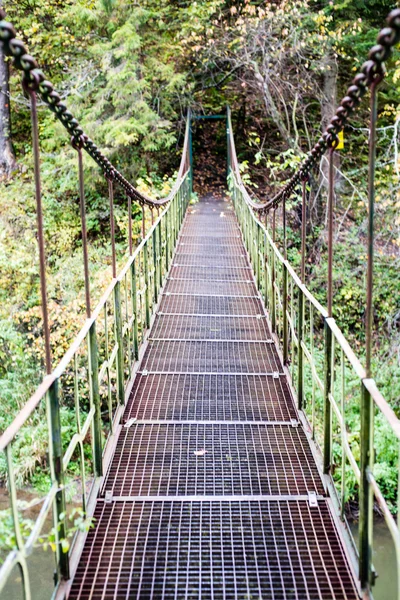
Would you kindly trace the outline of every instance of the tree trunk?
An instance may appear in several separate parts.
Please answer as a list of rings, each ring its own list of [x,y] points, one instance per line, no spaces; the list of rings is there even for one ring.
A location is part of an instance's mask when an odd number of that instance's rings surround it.
[[[334,115],[337,103],[337,78],[338,72],[336,59],[330,51],[325,56],[323,60],[324,73],[323,88],[323,96],[321,110],[321,121],[322,131],[324,131],[333,115]]]
[[[16,167],[16,161],[11,141],[11,124],[10,105],[9,82],[9,64],[5,61],[5,56],[2,49],[0,49],[0,176],[7,178]]]
[[[323,59],[323,90],[321,105],[321,132],[323,133],[335,112],[337,105],[337,82],[338,70],[336,60],[332,52],[328,50]],[[314,206],[317,222],[321,223],[325,221],[325,210],[327,205],[325,195],[320,193]],[[327,188],[328,180],[328,162],[323,157],[321,167],[321,174],[319,179],[319,183],[323,183]],[[339,153],[334,152],[334,165],[339,168],[340,160]]]
[[[298,145],[292,137],[288,126],[286,126],[285,122],[271,93],[270,88],[266,79],[260,72],[257,64],[253,63],[253,69],[255,74],[255,78],[257,82],[257,86],[261,89],[263,97],[266,113],[270,115],[280,134],[281,138],[289,148],[294,148],[297,152],[299,149]]]

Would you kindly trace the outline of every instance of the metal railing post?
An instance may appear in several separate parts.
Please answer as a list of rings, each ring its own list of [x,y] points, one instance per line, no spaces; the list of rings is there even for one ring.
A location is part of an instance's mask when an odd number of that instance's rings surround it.
[[[118,347],[116,361],[117,359],[117,381],[118,399],[120,404],[124,404],[125,400],[124,371],[124,349],[123,342],[122,319],[121,299],[120,288],[120,282],[118,281],[114,288],[114,300],[115,322],[115,336]]]
[[[285,366],[288,362],[288,341],[289,337],[288,324],[288,317],[287,313],[288,309],[288,288],[287,257],[287,250],[286,227],[286,197],[284,196],[282,203],[283,227],[283,236],[284,262],[282,266],[283,270],[283,278],[282,276],[283,284],[282,296],[283,314],[283,359]]]
[[[303,292],[301,288],[299,288],[298,311],[298,330],[297,334],[298,342],[298,359],[297,382],[298,410],[303,410],[304,400],[304,356],[302,344],[303,344],[304,332],[304,297]]]
[[[143,259],[144,269],[145,291],[145,304],[146,324],[146,328],[149,328],[150,324],[150,298],[149,279],[148,256],[148,245],[146,242],[143,247]]]
[[[276,331],[276,292],[275,288],[276,282],[276,273],[275,264],[276,258],[274,249],[272,249],[271,266],[271,322],[272,332],[275,333]],[[275,245],[276,238],[276,210],[274,207],[273,212],[272,235],[272,240]]]
[[[30,99],[32,132],[32,142],[34,162],[34,170],[36,209],[38,239],[40,272],[41,308],[42,312],[45,353],[45,365],[47,374],[51,374],[52,364],[50,337],[50,331],[48,314],[46,272],[46,263],[44,233],[42,196],[41,191],[40,161],[39,138],[39,134],[37,112],[37,99],[35,91],[24,85],[25,89],[29,95]]]
[[[169,267],[169,263],[170,255],[169,257],[170,247],[169,241],[170,231],[170,224],[171,206],[169,206],[165,215],[165,255],[166,273],[168,273]]]
[[[192,133],[193,135],[192,128],[192,120],[190,111],[188,111],[188,115],[187,117],[189,121],[189,138],[188,142],[189,148],[189,168],[190,166],[189,175],[189,194],[191,197],[193,190],[193,146]]]
[[[373,469],[374,456],[373,433],[374,422],[373,407],[373,402],[370,394],[363,382],[361,389],[361,419],[360,442],[360,471],[359,516],[359,573],[361,588],[367,591],[373,583],[372,562],[373,516],[373,494],[369,483],[368,476],[369,471]]]
[[[304,337],[304,297],[303,290],[299,287],[298,318],[298,361],[297,384],[298,408],[302,410],[304,402],[304,355],[302,346]],[[307,179],[303,177],[302,182],[302,211],[301,244],[301,281],[304,286],[305,283],[305,269],[306,247],[306,187]]]
[[[324,322],[324,414],[323,457],[323,472],[327,475],[330,471],[331,466],[332,444],[332,411],[330,399],[330,395],[332,390],[332,383],[333,379],[332,368],[332,346],[333,342],[332,337],[332,332],[327,319],[325,319]]]
[[[57,564],[57,580],[59,575],[64,579],[69,579],[69,560],[68,553],[62,552],[60,540],[66,538],[66,522],[65,518],[66,508],[62,454],[61,426],[58,387],[58,380],[54,380],[47,394],[47,413],[49,432],[49,458],[51,477],[52,482],[56,482],[57,490],[54,502],[55,531]],[[48,316],[44,233],[40,170],[39,134],[38,125],[36,91],[29,87],[30,83],[24,81],[24,87],[30,97],[34,167],[36,207],[40,264],[41,301],[45,346],[45,357],[46,373],[50,374],[52,369],[51,362],[50,331]],[[33,88],[38,88],[35,83]]]
[[[98,375],[99,371],[99,365],[98,348],[95,324],[94,321],[89,329],[88,340],[88,364],[89,386],[91,404],[95,407],[95,412],[93,420],[93,448],[94,468],[96,476],[100,477],[103,473],[102,440],[101,409],[101,404]]]
[[[155,227],[152,234],[153,265],[154,273],[153,277],[154,299],[154,303],[157,304],[158,296],[158,271],[157,248],[157,231]]]
[[[56,550],[58,570],[58,574],[64,579],[69,579],[69,557],[67,552],[63,552],[61,545],[61,540],[67,538],[66,517],[66,504],[64,480],[62,444],[62,437],[60,413],[59,399],[58,380],[56,379],[50,387],[47,395],[48,407],[48,422],[50,434],[49,443],[49,458],[51,477],[52,481],[56,482],[58,488],[56,493],[54,502],[55,514],[55,526]]]
[[[325,474],[330,474],[332,453],[332,408],[330,398],[332,390],[333,375],[332,370],[332,333],[326,317],[324,324],[324,431],[323,454],[323,470]],[[328,283],[327,296],[328,318],[332,317],[333,303],[333,226],[334,184],[334,166],[333,162],[334,150],[337,144],[337,140],[332,140],[330,144],[328,158],[328,256]]]
[[[159,221],[157,226],[158,230],[158,255],[157,259],[158,263],[158,271],[159,279],[158,284],[159,290],[161,289],[163,282],[163,274],[162,253],[162,225],[161,221]]]
[[[101,407],[98,376],[99,368],[98,349],[95,322],[93,322],[89,329],[87,341],[88,347],[88,372],[90,399],[91,406],[94,406],[95,410],[93,422],[93,454],[94,468],[96,476],[101,476],[103,472],[102,457],[102,439],[101,416]],[[86,218],[86,213],[84,189],[84,178],[82,148],[85,141],[83,135],[78,138],[71,138],[71,145],[77,150],[78,160],[78,168],[79,190],[83,256],[84,270],[85,290],[86,312],[87,318],[91,318],[90,283]]]
[[[137,299],[137,295],[136,264],[136,260],[133,260],[131,267],[131,274],[132,296],[132,311],[134,316],[133,329],[134,353],[134,357],[137,361],[139,357],[138,329],[138,322]]]
[[[269,297],[269,289],[268,266],[268,250],[267,233],[264,233],[264,254],[263,258],[264,262],[264,303],[266,307],[270,310],[270,305],[268,305]],[[267,231],[267,214],[266,216],[265,230]]]
[[[373,469],[374,457],[373,435],[374,421],[374,408],[371,396],[363,382],[362,386],[361,401],[360,459],[360,509],[359,532],[359,567],[361,588],[369,593],[369,588],[373,584],[372,561],[372,544],[373,532],[372,523],[373,497],[368,478],[368,472]],[[371,378],[373,313],[373,272],[374,250],[374,220],[375,186],[376,140],[377,106],[377,87],[383,78],[384,74],[383,70],[374,72],[369,75],[374,78],[371,86],[370,109],[369,156],[368,189],[368,229],[366,317],[365,321],[366,337],[366,377]]]
[[[116,359],[117,381],[117,394],[119,403],[123,405],[125,401],[124,378],[124,355],[123,338],[120,282],[117,280],[113,291],[114,309],[114,323],[115,337],[118,348]],[[114,190],[113,185],[114,175],[114,171],[110,170],[107,174],[109,193],[110,217],[111,234],[112,256],[112,271],[113,279],[117,279],[116,264],[115,229],[114,210]]]
[[[255,241],[256,245],[255,249],[256,255],[256,278],[257,288],[259,291],[260,287],[260,226],[258,222],[256,222],[256,239]]]

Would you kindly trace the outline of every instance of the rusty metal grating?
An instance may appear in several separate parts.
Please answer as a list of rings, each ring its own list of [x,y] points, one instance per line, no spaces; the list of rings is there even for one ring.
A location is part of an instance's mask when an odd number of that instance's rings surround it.
[[[264,342],[216,341],[159,341],[155,340],[149,342],[140,369],[155,372],[234,373],[247,373],[266,374],[284,371],[274,345]]]
[[[297,413],[276,347],[269,340],[270,334],[241,238],[241,234],[230,202],[206,200],[190,208],[179,241],[173,265],[128,404],[116,446],[95,511],[94,528],[89,531],[69,598],[73,600],[167,599],[325,600],[358,598],[353,577],[324,495],[324,488],[304,430],[297,419]],[[308,493],[317,493],[317,505],[311,508]]]
[[[297,417],[288,385],[284,377],[274,378],[270,376],[248,375],[195,375],[191,374],[175,375],[149,375],[145,376],[137,375],[125,413],[126,419],[135,418],[142,420],[202,420],[289,421]]]
[[[205,221],[199,222],[199,218],[194,217],[190,220],[187,220],[184,227],[185,235],[191,236],[199,238],[205,235],[205,236],[213,238],[221,238],[234,237],[240,234],[240,230],[235,220],[226,220],[217,225],[215,224],[214,219],[210,219],[209,222]]]
[[[204,210],[204,208],[196,209],[193,211],[188,213],[186,221],[190,223],[194,222],[202,224],[205,223],[211,223],[213,227],[218,227],[225,226],[228,224],[234,224],[238,226],[238,223],[235,215],[232,210],[228,210],[226,205],[220,205],[210,210]]]
[[[254,297],[256,293],[255,287],[253,282],[225,281],[198,280],[182,279],[168,279],[165,289],[166,292],[192,294],[212,294],[228,296],[247,296]]]
[[[319,502],[317,507],[310,508],[305,501],[276,502],[272,501],[208,502],[153,501],[149,502],[137,502],[97,503],[94,528],[89,531],[81,562],[73,582],[69,600],[176,599],[194,600],[207,599],[230,600],[236,599],[291,600],[354,600],[359,597],[326,501]]]
[[[257,318],[258,317],[222,316],[202,315],[198,316],[188,315],[166,314],[168,315],[161,314],[156,317],[151,334],[151,339],[198,340],[265,340],[269,338],[270,334],[265,317]]]
[[[163,296],[160,307],[160,311],[164,313],[196,314],[240,316],[241,315],[264,315],[264,311],[261,302],[258,297],[248,298],[199,295],[186,296],[182,295],[167,295]]]
[[[196,266],[201,265],[210,268],[220,269],[243,268],[250,269],[246,255],[242,254],[230,255],[220,255],[217,251],[209,255],[204,255],[200,253],[197,254],[193,252],[189,253],[178,252],[175,256],[173,266]]]
[[[183,423],[165,424],[135,424],[121,430],[115,452],[105,479],[103,492],[110,491],[113,496],[132,497],[138,496],[253,495],[306,495],[310,490],[323,495],[324,489],[306,437],[301,427],[294,427],[290,424],[273,426],[255,423],[216,424],[210,422],[206,424]]]
[[[245,252],[240,233],[232,237],[226,237],[220,238],[210,237],[206,235],[202,236],[189,236],[183,233],[177,246],[177,250],[186,252],[191,251],[202,254],[203,253],[212,253],[220,250],[226,253],[237,252],[242,255]]]
[[[228,281],[249,282],[253,282],[252,271],[248,268],[225,268],[217,269],[206,266],[172,266],[170,273],[169,279],[184,279],[210,281],[214,280],[223,282]]]
[[[188,209],[188,214],[213,215],[218,216],[222,210],[228,214],[234,214],[234,209],[232,203],[228,200],[221,200],[215,201],[215,200],[211,202],[206,202],[202,201],[198,204],[194,205]]]
[[[201,243],[202,238],[198,238],[198,242],[186,242],[184,241],[180,242],[177,248],[177,256],[184,254],[190,254],[196,256],[212,257],[217,255],[223,258],[232,257],[242,257],[244,252],[243,244],[232,244],[226,243],[233,238],[221,238],[221,240],[215,239],[206,245]]]

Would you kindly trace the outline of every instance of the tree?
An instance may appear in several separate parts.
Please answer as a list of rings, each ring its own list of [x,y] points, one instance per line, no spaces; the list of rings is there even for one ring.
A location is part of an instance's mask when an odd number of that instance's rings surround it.
[[[9,80],[9,65],[1,48],[0,51],[0,176],[4,177],[8,177],[16,167],[16,161],[13,149],[11,137],[11,118],[10,103]],[[2,0],[0,0],[0,14],[4,14],[2,7]]]

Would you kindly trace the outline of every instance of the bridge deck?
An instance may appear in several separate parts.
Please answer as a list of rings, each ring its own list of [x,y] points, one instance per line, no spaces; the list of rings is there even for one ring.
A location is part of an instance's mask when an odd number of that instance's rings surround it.
[[[194,599],[327,599],[359,598],[316,463],[296,410],[277,349],[271,339],[262,304],[258,295],[231,203],[208,198],[189,210],[162,299],[125,414],[125,420],[136,418],[137,422],[119,432],[119,438],[96,505],[94,528],[89,531],[69,599],[177,598]],[[317,506],[310,506],[309,492],[317,493]]]

